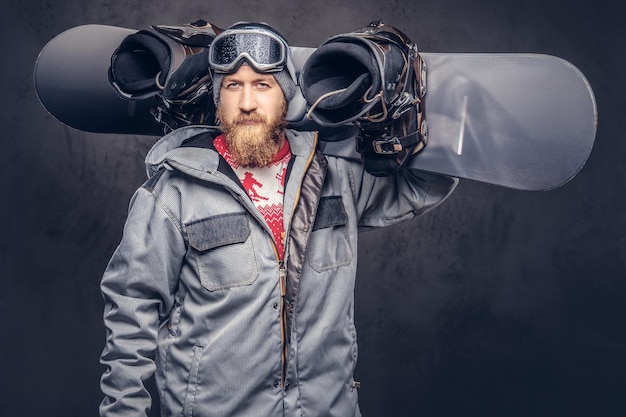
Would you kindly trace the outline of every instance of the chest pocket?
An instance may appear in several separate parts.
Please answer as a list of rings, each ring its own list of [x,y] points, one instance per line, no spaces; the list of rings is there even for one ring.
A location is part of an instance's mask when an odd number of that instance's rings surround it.
[[[309,264],[316,272],[321,272],[333,269],[350,264],[353,256],[353,252],[350,243],[349,235],[348,218],[341,196],[330,196],[328,197],[322,197],[320,200],[308,250]]]
[[[258,276],[258,271],[252,243],[250,237],[250,225],[246,213],[234,213],[211,217],[186,225],[191,258],[195,261],[202,285],[209,291],[215,291],[252,284]]]

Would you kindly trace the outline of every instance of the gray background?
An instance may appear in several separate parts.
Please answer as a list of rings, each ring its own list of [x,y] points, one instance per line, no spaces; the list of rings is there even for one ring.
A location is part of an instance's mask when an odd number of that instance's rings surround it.
[[[96,23],[138,28],[154,23],[184,23],[201,17],[225,27],[238,20],[263,20],[277,26],[295,46],[317,46],[330,35],[357,29],[377,18],[402,29],[427,52],[535,52],[559,55],[582,69],[595,91],[600,115],[596,146],[585,168],[573,181],[555,191],[531,193],[464,181],[450,199],[436,211],[405,225],[362,235],[356,312],[361,347],[357,378],[362,382],[361,403],[365,416],[614,416],[626,414],[625,266],[626,262],[625,127],[625,31],[617,1],[522,0],[513,2],[498,0],[295,1],[281,0],[176,1],[7,0],[2,3],[0,86],[0,121],[4,130],[0,154],[0,340],[0,416],[94,416],[100,399],[98,358],[103,344],[99,282],[102,271],[119,240],[129,198],[144,179],[142,159],[155,138],[88,134],[62,126],[41,108],[33,91],[32,68],[39,51],[54,35],[77,25]]]

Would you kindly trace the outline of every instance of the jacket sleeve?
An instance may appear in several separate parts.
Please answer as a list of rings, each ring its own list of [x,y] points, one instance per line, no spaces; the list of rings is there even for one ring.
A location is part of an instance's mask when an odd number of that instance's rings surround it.
[[[406,168],[391,176],[383,177],[377,177],[365,172],[360,164],[354,163],[351,167],[355,180],[355,196],[358,212],[360,216],[359,226],[364,228],[389,226],[425,213],[442,203],[452,192],[458,183],[458,179],[451,177],[429,173],[422,171]]]
[[[121,242],[112,257],[102,278],[101,288],[105,304],[104,311],[104,322],[106,329],[106,342],[100,361],[106,368],[101,379],[101,388],[105,397],[100,406],[100,415],[104,417],[123,416],[146,416],[151,406],[151,398],[144,382],[155,373],[155,357],[159,324],[172,308],[173,298],[185,250],[185,244],[177,222],[163,209],[150,191],[144,187],[139,189],[132,198]]]

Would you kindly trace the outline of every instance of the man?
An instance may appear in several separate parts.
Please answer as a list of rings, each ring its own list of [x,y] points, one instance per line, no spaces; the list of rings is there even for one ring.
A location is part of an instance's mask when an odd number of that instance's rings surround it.
[[[100,383],[105,396],[100,409],[101,416],[145,416],[152,403],[144,382],[156,372],[159,401],[164,415],[207,416],[360,416],[353,373],[358,355],[353,313],[354,290],[357,262],[357,233],[359,228],[382,227],[413,218],[440,203],[454,188],[456,180],[405,169],[390,177],[376,177],[366,173],[358,162],[327,156],[316,150],[317,134],[286,129],[287,104],[296,91],[296,78],[286,41],[271,27],[260,24],[234,25],[215,39],[209,52],[221,133],[210,127],[192,126],[175,131],[161,139],[146,156],[151,177],[133,196],[122,240],[102,278],[107,336],[102,362],[107,368]]]

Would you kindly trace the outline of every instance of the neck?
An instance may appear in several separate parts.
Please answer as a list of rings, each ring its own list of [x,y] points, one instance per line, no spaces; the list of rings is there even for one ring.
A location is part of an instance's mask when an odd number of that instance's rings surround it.
[[[278,148],[279,150],[283,148],[285,144],[286,140],[286,137],[284,131],[280,134],[280,136],[278,140]]]

